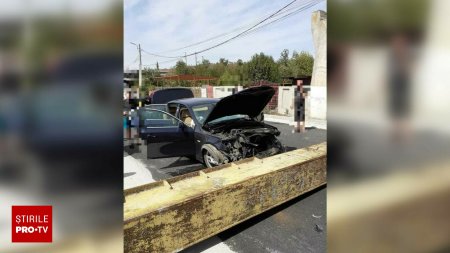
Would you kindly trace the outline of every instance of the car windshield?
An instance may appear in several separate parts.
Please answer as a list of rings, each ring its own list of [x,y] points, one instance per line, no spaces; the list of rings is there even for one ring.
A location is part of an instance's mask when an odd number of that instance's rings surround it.
[[[192,109],[194,113],[195,118],[197,119],[199,123],[203,124],[203,123],[214,107],[215,105],[215,103],[210,103],[212,104],[208,104],[193,106]]]
[[[192,107],[194,114],[195,117],[202,125],[216,104],[212,103],[213,104],[208,104],[200,105]],[[211,124],[215,124],[220,123],[231,120],[246,118],[249,116],[240,114],[236,114],[236,115],[225,116],[214,120],[208,123]]]
[[[246,115],[238,114],[234,115],[226,116],[210,121],[209,124],[216,124],[221,123],[232,120],[241,119],[246,119],[250,118]]]

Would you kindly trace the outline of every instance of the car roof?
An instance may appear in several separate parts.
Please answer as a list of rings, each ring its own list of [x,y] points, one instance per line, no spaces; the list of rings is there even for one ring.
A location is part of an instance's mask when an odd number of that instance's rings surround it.
[[[191,89],[187,88],[166,88],[168,89],[164,89],[153,91],[151,95],[150,95],[152,103],[157,104],[165,104],[171,101],[178,99],[188,98],[192,98],[195,96],[194,95]]]
[[[169,103],[179,103],[188,106],[193,106],[205,104],[217,103],[220,99],[216,98],[186,98],[184,99],[179,99],[168,102]]]

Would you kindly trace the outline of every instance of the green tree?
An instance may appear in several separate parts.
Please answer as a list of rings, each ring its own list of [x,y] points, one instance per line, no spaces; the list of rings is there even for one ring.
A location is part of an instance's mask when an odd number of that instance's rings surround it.
[[[274,61],[273,57],[265,55],[264,53],[259,53],[261,54],[256,54],[252,56],[251,60],[246,64],[246,70],[248,77],[251,81],[267,80],[273,82],[278,82],[280,78],[279,73],[278,65]]]
[[[227,66],[229,62],[229,61],[224,58],[220,58],[219,61],[219,63],[224,65]]]
[[[209,68],[211,64],[208,59],[203,59],[201,63],[194,67],[194,71],[195,75],[204,76],[208,76],[209,74]]]
[[[240,78],[240,77],[241,76],[232,74],[227,70],[228,71],[225,71],[223,75],[219,78],[220,85],[235,85],[239,84]]]
[[[292,72],[290,67],[289,66],[289,60],[290,62],[289,55],[289,51],[288,49],[284,49],[281,53],[278,62],[279,68],[279,72],[281,77],[288,77],[292,76]]]
[[[156,69],[144,68],[142,71],[142,82],[141,93],[146,95],[147,93],[148,95],[148,91],[153,90],[156,85],[156,77],[159,77],[159,71],[155,70]]]
[[[227,66],[219,62],[220,63],[212,64],[210,65],[209,70],[209,74],[214,77],[219,77],[223,75],[224,74],[227,67]]]
[[[288,49],[284,49],[281,53],[280,56],[280,60],[279,58],[278,62],[280,65],[284,65],[287,66],[289,61],[289,51]]]
[[[205,59],[203,59],[202,62],[202,64],[206,65],[210,65],[211,64],[209,60]]]
[[[176,64],[175,67],[175,73],[178,75],[182,75],[191,74],[191,71],[189,67],[184,61],[179,60]]]
[[[292,59],[290,59],[289,64],[289,68],[291,72],[292,75],[296,77],[305,76],[311,76],[312,74],[314,59],[310,53],[303,51],[300,53],[294,52]]]

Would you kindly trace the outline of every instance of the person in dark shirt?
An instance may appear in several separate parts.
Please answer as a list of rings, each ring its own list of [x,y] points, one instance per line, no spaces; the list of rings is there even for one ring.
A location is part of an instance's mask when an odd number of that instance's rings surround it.
[[[128,91],[128,93],[124,93],[123,108],[123,118],[124,132],[124,136],[125,140],[130,140],[131,138],[131,126],[130,122],[129,115],[131,108],[130,100],[128,99],[132,96],[131,95]]]
[[[150,95],[146,96],[143,100],[143,106],[150,105],[152,101],[151,96]]]
[[[391,56],[389,68],[389,77],[388,81],[389,95],[388,99],[390,116],[393,122],[393,137],[395,141],[402,141],[408,138],[410,130],[409,131],[410,101],[411,96],[410,73],[410,66],[411,62],[410,47],[408,37],[403,34],[394,34],[391,38]]]

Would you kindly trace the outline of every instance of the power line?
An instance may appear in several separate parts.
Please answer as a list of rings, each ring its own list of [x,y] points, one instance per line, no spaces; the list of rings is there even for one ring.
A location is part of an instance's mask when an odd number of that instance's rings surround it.
[[[237,38],[243,34],[254,28],[260,24],[271,18],[275,15],[288,7],[298,0],[296,0],[291,1],[291,2],[264,19],[259,22],[246,30],[226,40],[222,42],[207,48],[187,55],[185,56],[190,56],[194,55],[198,53],[202,53],[210,50],[220,46],[231,41],[232,40]]]
[[[226,36],[242,29],[248,26],[249,25],[244,25],[246,26],[241,26],[231,31],[219,34],[201,41],[197,42],[181,47],[165,51],[161,52],[162,53],[166,53],[175,52],[184,49],[199,45],[216,39],[221,37]]]
[[[311,1],[305,5],[301,7],[296,10],[289,13],[281,17],[263,25],[252,30],[247,33],[240,38],[242,38],[254,33],[272,24],[286,19],[293,15],[297,14],[319,3],[323,1],[324,0],[313,1],[315,0]]]
[[[181,58],[176,58],[178,59],[174,59],[165,61],[158,62],[159,65],[162,64],[173,62],[181,60]],[[142,66],[155,66],[158,64],[154,63],[156,64],[145,64]]]
[[[203,40],[181,47],[160,52],[159,54],[163,54],[173,52],[192,47],[203,44],[207,42],[212,41],[219,38],[227,36],[233,33],[243,29],[250,26],[250,27],[254,25],[255,21],[253,23],[241,26],[230,31],[216,35],[212,37]],[[288,8],[278,13],[271,18],[278,16],[282,14],[290,11],[299,7],[300,6],[293,6],[290,8]],[[303,3],[298,4],[301,6]]]
[[[141,48],[142,52],[143,52],[149,55],[158,57],[163,58],[181,58],[178,56],[165,56],[152,53],[149,52]]]
[[[244,31],[222,42],[202,50],[187,54],[178,56],[165,56],[148,52],[141,48],[142,51],[150,55],[158,57],[175,59],[159,63],[166,63],[175,61],[180,60],[184,57],[191,56],[208,51],[215,48],[227,43],[235,39],[245,37],[258,31],[272,24],[283,20],[291,16],[299,13],[323,1],[324,0],[313,0],[303,3],[299,6],[288,8],[286,8],[298,0],[294,0],[269,16],[248,28]],[[217,37],[221,37],[221,35],[217,35],[217,36],[180,48],[181,49],[190,47],[194,45],[198,45]],[[287,13],[287,14],[267,23],[263,24],[266,21],[283,13]],[[238,30],[241,28],[237,28],[232,31]],[[156,65],[155,63],[150,65]],[[174,50],[173,51],[177,51],[178,49]],[[227,34],[226,32],[222,34]],[[149,64],[145,66],[150,66]]]
[[[124,65],[128,67],[130,66],[130,65],[135,63],[138,59],[139,55],[137,55],[135,59],[132,61],[128,62],[128,64]]]
[[[249,28],[230,38],[217,44],[202,50],[192,53],[181,56],[165,56],[147,52],[142,49],[144,52],[150,55],[163,58],[179,58],[183,57],[192,56],[196,54],[205,52],[220,46],[229,42],[239,37],[263,23],[269,19],[273,17],[297,1],[298,0],[294,0],[289,3],[269,16],[265,18]]]

